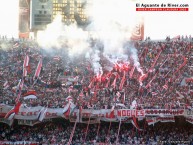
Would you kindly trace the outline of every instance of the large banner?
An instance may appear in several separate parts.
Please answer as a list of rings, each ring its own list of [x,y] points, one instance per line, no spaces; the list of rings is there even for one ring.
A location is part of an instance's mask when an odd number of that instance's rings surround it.
[[[166,117],[146,117],[146,121],[148,125],[153,125],[158,122],[175,122],[175,120],[174,116],[168,116]]]
[[[192,110],[182,109],[144,109],[140,110],[132,109],[102,109],[98,110],[92,109],[83,109],[81,110],[77,109],[75,105],[74,106],[69,103],[63,108],[49,108],[40,106],[34,107],[27,107],[26,105],[22,104],[19,109],[19,111],[15,114],[13,119],[17,119],[18,120],[18,124],[24,124],[32,126],[43,121],[44,120],[49,120],[49,119],[62,117],[63,118],[68,119],[72,122],[75,122],[88,123],[88,121],[91,123],[98,123],[101,121],[106,121],[119,122],[120,120],[124,122],[130,122],[131,118],[134,117],[138,118],[138,120],[142,120],[142,119],[154,116],[155,117],[161,117],[180,116],[184,116],[189,118],[193,117],[193,112]],[[0,122],[3,122],[10,125],[12,124],[13,120],[9,119],[4,119],[5,116],[8,112],[14,108],[14,106],[4,105],[6,104],[0,104]]]
[[[185,114],[185,110],[183,109],[145,109],[145,115],[148,116],[172,116],[170,115],[179,116],[184,116]]]

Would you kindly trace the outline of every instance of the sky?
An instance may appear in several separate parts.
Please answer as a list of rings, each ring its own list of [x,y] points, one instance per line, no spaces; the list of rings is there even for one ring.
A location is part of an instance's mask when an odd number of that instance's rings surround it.
[[[19,16],[18,12],[19,8],[18,9],[19,4],[18,1],[20,0],[0,0],[0,33],[1,37],[3,35],[7,35],[7,37],[11,38],[12,36],[16,38],[18,37],[18,20]]]
[[[193,14],[193,0],[133,0],[131,1],[131,5],[129,8],[132,14],[137,15],[144,17],[145,29],[145,37],[150,35],[151,39],[163,39],[167,36],[173,37],[177,35],[192,35],[193,37],[193,20],[192,22]],[[18,5],[18,1],[20,0],[1,0],[0,3],[0,35],[7,35],[7,37],[18,37],[18,12],[19,14]],[[166,12],[160,11],[152,12],[148,11],[136,12],[135,7],[136,9],[136,3],[142,4],[148,4],[146,3],[153,4],[160,4],[165,3],[165,4],[169,3],[178,4],[189,4],[189,11],[185,12],[180,11],[174,12]]]

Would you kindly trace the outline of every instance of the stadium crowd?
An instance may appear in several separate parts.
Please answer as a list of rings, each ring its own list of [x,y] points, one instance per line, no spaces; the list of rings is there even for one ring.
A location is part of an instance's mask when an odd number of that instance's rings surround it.
[[[128,109],[136,99],[138,109],[164,109],[193,108],[193,86],[192,79],[193,71],[192,67],[193,57],[193,42],[191,37],[183,37],[173,40],[167,39],[163,41],[153,41],[149,40],[136,42],[131,42],[133,46],[137,49],[140,65],[140,69],[135,66],[134,61],[129,51],[125,50],[128,53],[130,64],[120,61],[115,64],[110,72],[107,68],[109,62],[103,55],[103,48],[90,47],[93,49],[100,49],[100,64],[103,70],[102,76],[94,74],[92,62],[86,58],[84,54],[75,56],[72,60],[67,54],[68,50],[64,44],[64,49],[59,49],[51,48],[51,53],[40,47],[35,41],[29,40],[8,40],[5,38],[0,38],[0,103],[13,106],[20,90],[18,86],[20,80],[24,80],[24,84],[21,93],[20,101],[28,106],[45,106],[51,108],[62,108],[69,102],[65,99],[71,95],[73,103],[78,107],[99,109],[106,108],[110,109],[115,104],[123,104]],[[0,133],[0,140],[17,141],[23,140],[36,141],[42,144],[67,144],[72,130],[73,126],[68,123],[56,123],[50,122],[40,126],[29,127],[25,126],[8,127],[1,124]],[[173,124],[159,124],[154,127],[148,127],[141,132],[131,128],[133,127],[128,128],[127,124],[123,124],[120,131],[118,143],[123,144],[146,144],[151,145],[164,143],[160,141],[171,141],[173,140],[192,141],[193,137],[192,135],[193,129],[191,125],[184,126],[181,128]],[[93,144],[96,142],[104,142],[108,144],[116,142],[117,131],[118,125],[116,124],[109,128],[109,125],[101,123],[99,132],[97,123],[88,128],[87,136],[85,141],[85,124],[78,124],[74,134],[72,144]],[[23,77],[23,62],[26,55],[29,55],[29,63],[27,67],[27,76]],[[38,63],[41,57],[43,61],[40,76],[35,78],[34,76]],[[23,99],[28,92],[33,92],[38,97],[35,99]],[[139,71],[143,69],[143,74]]]
[[[154,126],[148,126],[144,127],[144,130],[140,131],[134,129],[130,124],[126,123],[121,125],[121,129],[120,131],[118,140],[119,144],[124,145],[171,145],[175,144],[182,145],[190,145],[193,140],[193,128],[191,124],[185,123],[184,125],[180,125],[173,123],[159,123]],[[38,144],[59,144],[63,145],[68,143],[70,137],[70,133],[73,129],[73,124],[66,121],[61,122],[46,122],[32,127],[26,126],[22,126],[8,127],[7,125],[3,125],[0,129],[0,140],[16,142],[14,141],[33,141],[38,142]],[[112,144],[112,145],[116,143],[118,126],[118,123],[112,123],[110,127],[109,123],[102,122],[101,124],[91,124],[88,131],[86,136],[86,132],[87,124],[77,124],[77,126],[73,138],[72,145],[82,145],[80,144],[94,145],[97,143]]]
[[[29,54],[29,64],[27,67],[27,76],[23,78],[24,80],[24,86],[22,89],[21,96],[24,96],[28,91],[32,90],[36,92],[37,99],[31,99],[21,100],[31,106],[35,106],[39,105],[54,108],[62,107],[66,103],[66,99],[69,95],[73,98],[73,102],[78,106],[83,106],[83,108],[93,107],[98,108],[110,108],[115,102],[124,104],[128,109],[135,98],[139,108],[178,108],[191,107],[193,104],[192,100],[193,94],[193,86],[191,78],[193,74],[193,70],[191,65],[193,60],[193,46],[190,35],[190,38],[186,37],[179,40],[154,41],[148,40],[135,43],[135,47],[138,51],[139,61],[142,69],[145,75],[140,83],[139,79],[142,74],[135,68],[133,66],[132,57],[129,65],[124,66],[122,61],[109,72],[105,68],[109,62],[103,57],[101,49],[101,58],[99,63],[103,66],[103,74],[99,79],[94,73],[92,69],[92,62],[89,61],[82,55],[77,56],[72,59],[68,58],[67,51],[66,49],[53,49],[51,54],[47,52],[32,41],[18,41],[1,39],[0,60],[0,86],[1,92],[0,99],[1,103],[13,105],[18,92],[18,84],[20,79],[22,79],[23,69],[23,63],[25,55]],[[34,75],[38,62],[42,56],[43,62],[41,72],[39,78],[34,78]],[[125,79],[122,87],[120,88],[121,81],[124,76],[124,71],[126,71]]]

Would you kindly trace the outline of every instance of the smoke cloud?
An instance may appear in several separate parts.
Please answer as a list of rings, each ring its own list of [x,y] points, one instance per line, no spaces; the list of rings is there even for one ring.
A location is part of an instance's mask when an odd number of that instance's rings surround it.
[[[88,27],[89,29],[93,29],[97,34],[98,38],[99,39],[103,42],[104,46],[104,51],[107,55],[108,53],[112,54],[117,53],[122,54],[123,52],[123,46],[124,42],[128,41],[131,35],[131,31],[135,25],[136,16],[129,11],[130,3],[128,0],[93,0],[91,5],[88,5],[87,9],[86,10],[88,15],[91,19],[91,23]]]
[[[136,66],[138,71],[142,74],[142,70],[140,68],[140,64],[138,60],[137,50],[133,47],[124,47],[125,43],[129,41],[132,31],[136,23],[137,16],[129,10],[130,6],[130,1],[126,0],[92,0],[91,4],[86,5],[85,13],[90,20],[90,23],[85,30],[78,27],[76,23],[72,24],[68,26],[63,24],[60,16],[56,17],[56,19],[52,23],[48,25],[46,30],[39,35],[38,41],[41,46],[48,49],[52,47],[61,48],[68,48],[68,55],[72,58],[76,55],[86,54],[85,56],[92,64],[93,69],[96,74],[101,74],[103,71],[102,67],[100,63],[101,57],[100,52],[103,52],[103,57],[106,57],[107,60],[113,64],[116,64],[120,60],[125,62],[130,63],[128,58],[132,58],[135,66]],[[94,46],[90,43],[94,40]],[[90,31],[94,34],[90,36]]]
[[[62,21],[62,17],[61,15],[57,15],[53,22],[47,26],[46,30],[42,32],[40,32],[38,40],[39,45],[45,49],[49,50],[51,48],[58,48],[56,49],[68,48],[69,52],[69,56],[72,56],[81,54],[83,51],[84,53],[86,48],[87,50],[89,45],[88,40],[88,32],[84,31],[75,24],[75,23],[68,26],[63,24]]]

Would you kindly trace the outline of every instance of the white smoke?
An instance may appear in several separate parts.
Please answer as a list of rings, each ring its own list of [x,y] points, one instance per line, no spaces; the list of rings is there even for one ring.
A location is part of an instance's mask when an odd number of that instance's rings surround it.
[[[111,63],[115,64],[119,61],[121,60],[128,63],[128,57],[125,53],[124,50],[124,46],[127,41],[129,41],[132,31],[136,24],[138,20],[138,16],[135,14],[131,12],[131,2],[127,0],[92,0],[93,3],[87,7],[87,10],[88,16],[92,18],[92,21],[88,28],[92,29],[96,32],[98,40],[99,39],[102,43],[103,41],[104,49],[104,55]],[[139,72],[143,75],[143,72],[140,67],[140,64],[138,58],[137,50],[133,47],[127,47],[128,50],[129,48],[130,56],[134,62],[134,64]]]
[[[137,49],[133,47],[129,47],[131,48],[129,49],[130,51],[131,56],[130,54],[130,56],[134,63],[134,65],[137,69],[139,73],[140,72],[142,76],[144,74],[142,68],[141,70],[138,56]]]
[[[62,23],[62,19],[61,15],[57,15],[56,17],[51,24],[48,24],[46,29],[43,31],[38,31],[37,37],[37,41],[41,47],[45,48],[43,49],[48,49],[53,47],[60,48],[61,46],[61,42],[60,44],[59,39],[62,34],[63,25]]]
[[[89,44],[88,39],[88,32],[84,31],[80,28],[79,29],[75,23],[68,26],[63,24],[62,21],[62,17],[61,15],[57,15],[53,22],[47,26],[46,30],[42,32],[39,32],[38,42],[42,48],[43,47],[45,49],[56,48],[60,49],[66,47],[64,48],[68,48],[69,52],[69,56],[79,55],[87,49],[88,49]]]
[[[135,25],[136,17],[136,15],[132,14],[129,8],[131,6],[129,1],[127,0],[93,0],[91,5],[88,6],[87,9],[88,16],[91,17],[92,21],[89,27],[89,29],[93,29],[97,34],[98,38],[103,42],[104,46],[104,52],[107,54],[112,54],[117,53],[122,54],[123,52],[123,44],[130,39],[131,33],[131,31]]]
[[[99,54],[100,56],[100,51],[96,49],[95,50],[94,49],[92,54],[91,52],[91,60],[93,69],[95,74],[98,75],[103,73],[102,67],[100,63],[100,58]]]
[[[65,26],[64,32],[62,37],[66,43],[67,47],[69,48],[69,52],[70,56],[79,55],[83,53],[84,51],[85,53],[87,49],[88,51],[89,45],[89,38],[88,33],[87,31],[83,31],[80,27],[79,29],[76,24],[73,24],[69,26]]]
[[[68,26],[64,25],[61,20],[61,16],[56,17],[56,19],[51,24],[47,26],[47,28],[38,39],[39,44],[45,48],[55,47],[62,48],[64,43],[69,52],[70,56],[78,55],[83,53],[92,52],[85,57],[90,58],[93,67],[96,74],[102,73],[102,67],[99,62],[100,62],[99,50],[89,51],[89,45],[90,36],[88,33],[89,30],[93,31],[93,36],[103,44],[104,48],[104,55],[110,62],[114,64],[121,60],[128,63],[128,57],[124,51],[124,45],[130,38],[132,30],[136,24],[137,20],[137,16],[131,12],[130,7],[131,9],[130,1],[126,0],[92,0],[92,4],[86,6],[86,13],[89,18],[91,18],[91,22],[87,28],[85,32],[82,28],[78,28],[76,24],[72,24]],[[129,48],[130,50],[131,56],[134,61],[134,65],[138,68],[136,69],[141,72],[137,54],[137,50],[134,48]]]

